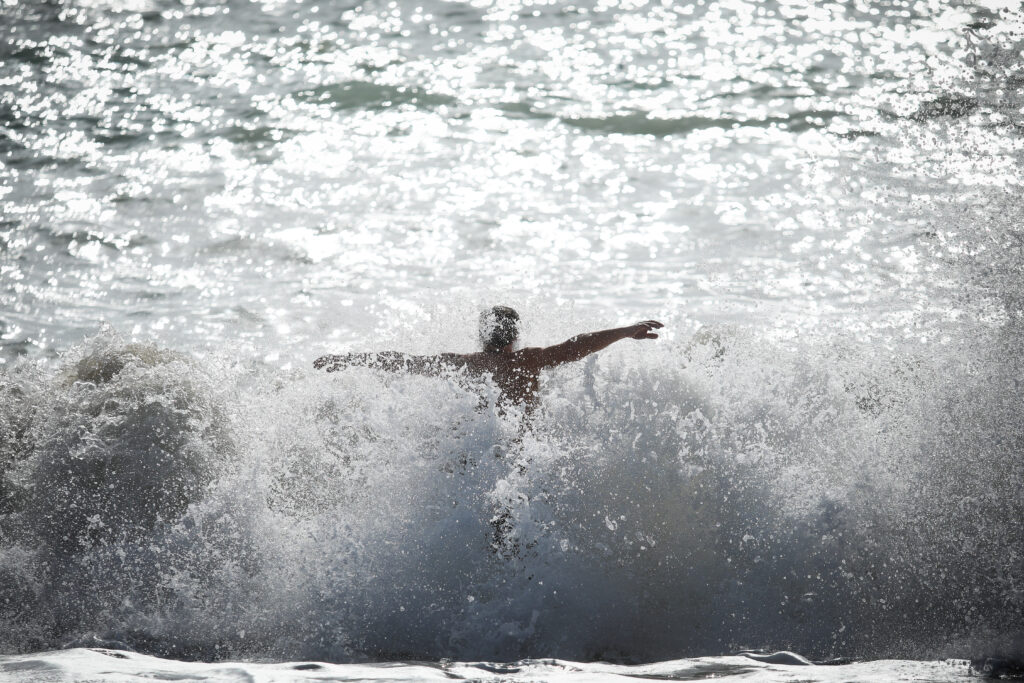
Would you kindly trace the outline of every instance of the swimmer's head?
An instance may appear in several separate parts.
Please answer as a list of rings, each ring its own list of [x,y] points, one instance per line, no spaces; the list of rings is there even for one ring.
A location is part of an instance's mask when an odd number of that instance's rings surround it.
[[[485,351],[500,351],[510,344],[514,343],[518,338],[518,329],[520,318],[515,310],[506,306],[495,306],[490,309],[482,311],[480,316],[479,333],[480,339]]]

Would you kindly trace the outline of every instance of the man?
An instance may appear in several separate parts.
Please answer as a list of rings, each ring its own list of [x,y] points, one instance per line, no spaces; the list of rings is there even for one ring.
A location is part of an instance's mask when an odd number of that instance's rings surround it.
[[[655,339],[659,336],[652,330],[663,328],[662,323],[652,320],[625,327],[581,334],[554,346],[514,349],[519,337],[519,314],[507,306],[496,306],[481,313],[479,330],[483,351],[469,354],[444,353],[433,356],[416,356],[395,352],[367,353],[322,356],[314,361],[314,368],[333,372],[350,365],[360,365],[395,372],[408,371],[433,375],[446,369],[459,370],[464,368],[469,374],[481,377],[489,375],[500,390],[502,402],[519,404],[528,416],[538,401],[539,377],[541,370],[581,359],[622,339]],[[507,560],[520,557],[520,543],[513,531],[514,520],[510,502],[497,505],[489,522],[493,530],[491,548]]]
[[[581,359],[622,339],[654,339],[659,336],[652,331],[664,327],[660,322],[649,320],[630,326],[581,334],[553,346],[515,349],[519,334],[519,314],[507,306],[496,306],[481,313],[479,328],[483,351],[465,354],[445,353],[434,356],[416,356],[395,352],[369,353],[321,356],[314,363],[314,368],[332,372],[354,364],[395,372],[404,371],[433,374],[448,368],[457,369],[464,368],[475,376],[491,376],[500,390],[503,401],[521,405],[528,412],[532,411],[538,399],[539,377],[541,370]]]

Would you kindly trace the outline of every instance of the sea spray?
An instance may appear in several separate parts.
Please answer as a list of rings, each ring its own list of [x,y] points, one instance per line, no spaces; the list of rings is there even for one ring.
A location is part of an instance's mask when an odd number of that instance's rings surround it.
[[[329,375],[308,370],[282,375],[264,367],[213,369],[208,363],[102,334],[50,373],[5,374],[34,405],[20,444],[21,453],[5,470],[5,485],[16,491],[3,518],[4,648],[11,651],[81,642],[108,642],[182,657],[265,656],[290,659],[568,657],[654,659],[759,646],[793,649],[810,655],[933,656],[954,640],[1011,633],[1020,611],[1021,486],[1020,359],[998,329],[964,344],[907,345],[888,352],[847,339],[770,342],[749,332],[725,331],[698,341],[609,350],[595,361],[561,368],[547,379],[543,407],[532,419],[496,410],[486,396],[495,389],[456,378],[389,375],[358,367]]]

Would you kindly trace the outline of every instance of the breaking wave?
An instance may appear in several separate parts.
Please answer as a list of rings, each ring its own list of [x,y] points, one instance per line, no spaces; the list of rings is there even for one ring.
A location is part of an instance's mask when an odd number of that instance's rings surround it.
[[[2,374],[3,513],[0,519],[0,648],[7,652],[99,642],[184,657],[258,656],[293,659],[566,657],[647,660],[764,646],[799,650],[810,655],[925,656],[1013,637],[1022,607],[1024,441],[1019,324],[1007,322],[950,341],[905,343],[888,352],[848,339],[771,342],[744,331],[707,332],[686,342],[612,350],[549,377],[543,409],[525,429],[519,416],[481,407],[480,391],[449,378],[385,375],[361,367],[330,375],[218,364],[122,339],[107,329],[48,372],[25,365]]]

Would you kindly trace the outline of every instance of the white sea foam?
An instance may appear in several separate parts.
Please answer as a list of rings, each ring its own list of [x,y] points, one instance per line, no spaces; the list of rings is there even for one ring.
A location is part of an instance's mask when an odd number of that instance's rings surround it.
[[[962,344],[913,345],[885,355],[850,340],[782,345],[737,332],[699,340],[622,348],[551,374],[542,409],[524,432],[518,415],[487,408],[488,386],[468,387],[454,378],[383,374],[361,367],[334,374],[221,366],[121,340],[111,331],[87,343],[54,373],[6,374],[8,423],[24,425],[7,456],[8,513],[4,519],[4,650],[50,647],[91,640],[188,657],[512,659],[535,653],[578,659],[655,659],[756,646],[793,649],[813,657],[835,654],[935,656],[956,643],[1013,638],[1019,608],[1020,488],[1020,356],[999,330]]]
[[[335,664],[319,662],[202,664],[161,659],[127,652],[96,648],[40,653],[33,655],[0,657],[0,674],[13,683],[27,683],[45,678],[50,681],[95,680],[127,682],[152,679],[280,682],[289,681],[439,681],[462,680],[485,681],[577,681],[610,682],[648,678],[663,680],[696,680],[708,678],[727,680],[792,681],[794,674],[792,667],[755,661],[746,657],[708,657],[634,666],[554,660],[525,660],[507,664],[471,662],[360,664]],[[828,666],[802,667],[798,669],[800,680],[811,683],[927,680],[939,683],[969,680],[967,661],[917,662],[895,660]]]

